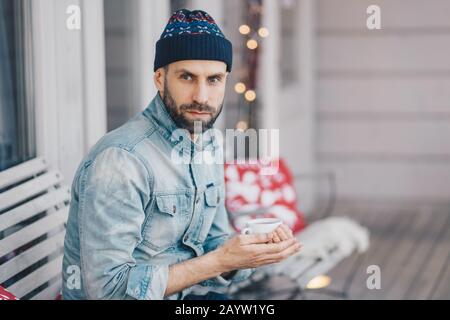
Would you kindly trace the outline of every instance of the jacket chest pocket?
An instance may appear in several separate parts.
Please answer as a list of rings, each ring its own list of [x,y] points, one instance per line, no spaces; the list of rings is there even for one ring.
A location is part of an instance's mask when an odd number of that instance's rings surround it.
[[[218,207],[220,203],[221,199],[220,189],[217,187],[212,188],[205,189],[204,196],[204,208],[203,212],[201,216],[201,223],[199,235],[199,243],[203,243],[206,239],[215,217]]]
[[[151,208],[144,229],[143,235],[144,241],[150,248],[159,252],[164,250],[174,245],[180,240],[189,221],[190,214],[188,196],[184,194],[179,195],[155,195],[154,204]]]

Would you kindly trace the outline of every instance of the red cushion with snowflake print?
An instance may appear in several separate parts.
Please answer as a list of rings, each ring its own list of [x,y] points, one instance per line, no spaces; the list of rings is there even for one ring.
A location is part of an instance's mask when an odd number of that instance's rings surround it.
[[[8,291],[2,287],[0,285],[0,300],[18,300],[18,298],[16,297]]]
[[[233,219],[234,227],[238,232],[245,227],[245,223],[250,219],[268,217],[275,217],[281,219],[295,234],[305,227],[304,214],[298,209],[296,192],[294,187],[292,175],[285,163],[282,159],[275,159],[269,167],[260,162],[253,164],[225,164],[226,206],[230,213],[258,211],[259,213],[246,216],[236,215]]]

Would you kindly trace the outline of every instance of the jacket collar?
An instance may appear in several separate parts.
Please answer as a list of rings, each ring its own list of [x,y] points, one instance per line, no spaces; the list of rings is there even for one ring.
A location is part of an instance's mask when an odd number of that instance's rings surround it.
[[[177,126],[168,112],[164,103],[158,92],[152,101],[151,101],[149,106],[143,112],[144,116],[154,123],[156,125],[157,129],[168,142],[174,147],[181,147],[190,154],[192,148],[193,149],[198,152],[209,150],[213,151],[218,147],[219,140],[216,136],[216,130],[209,130],[202,134],[200,134],[196,142],[192,140],[188,131],[181,129]]]

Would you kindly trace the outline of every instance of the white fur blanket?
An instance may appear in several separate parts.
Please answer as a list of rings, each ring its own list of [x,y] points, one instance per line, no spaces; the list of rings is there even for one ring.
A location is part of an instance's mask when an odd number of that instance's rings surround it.
[[[329,218],[317,221],[308,226],[296,236],[302,244],[303,242],[303,247],[298,256],[310,258],[319,258],[326,259],[330,251],[335,249],[340,251],[344,256],[348,256],[355,250],[361,253],[367,251],[369,244],[369,233],[367,228],[363,227],[353,220],[346,217],[331,217]]]

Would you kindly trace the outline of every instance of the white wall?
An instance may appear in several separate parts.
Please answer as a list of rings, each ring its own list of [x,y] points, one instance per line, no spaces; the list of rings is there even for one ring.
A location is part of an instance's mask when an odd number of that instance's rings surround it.
[[[264,99],[263,104],[263,115],[265,126],[280,129],[280,153],[295,175],[303,175],[296,185],[300,208],[308,215],[316,205],[315,192],[318,181],[315,156],[315,115],[316,111],[315,100],[315,50],[314,23],[315,11],[314,0],[302,0],[292,1],[292,6],[282,10],[281,3],[267,0],[265,4],[267,12],[271,13],[264,21],[271,33],[267,41],[263,43],[262,76],[261,88]],[[285,15],[286,11],[293,12],[289,17]],[[289,74],[285,70],[290,70]]]
[[[33,9],[33,23],[36,113],[37,155],[45,157],[53,167],[61,170],[67,183],[70,184],[78,164],[89,149],[106,131],[105,74],[104,62],[103,9],[103,0],[36,0],[32,1]],[[66,26],[66,21],[69,16],[66,12],[69,5],[77,5],[81,8],[82,23],[81,30],[69,30]]]
[[[366,27],[366,9],[374,1],[364,0],[320,0],[317,4],[317,33],[318,45],[317,66],[318,87],[316,92],[319,111],[318,122],[318,157],[321,169],[334,171],[337,175],[340,199],[422,202],[450,199],[450,108],[450,2],[445,0],[434,0],[430,1],[414,0],[405,1],[381,0],[375,1],[381,8],[382,30],[369,31]]]

